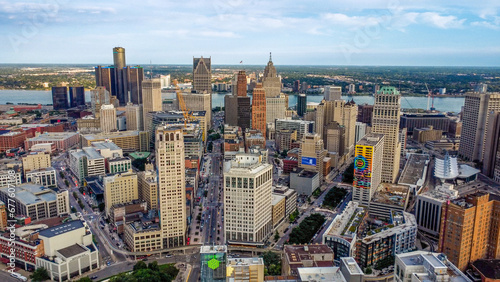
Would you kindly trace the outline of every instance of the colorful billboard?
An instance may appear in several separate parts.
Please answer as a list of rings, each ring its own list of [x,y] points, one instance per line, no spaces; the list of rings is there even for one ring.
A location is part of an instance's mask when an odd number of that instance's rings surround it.
[[[300,162],[304,165],[309,165],[316,166],[316,158],[302,157],[302,162]]]

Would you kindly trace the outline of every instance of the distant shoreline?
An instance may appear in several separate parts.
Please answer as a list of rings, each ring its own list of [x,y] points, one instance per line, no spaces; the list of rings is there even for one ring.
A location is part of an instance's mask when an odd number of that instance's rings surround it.
[[[463,98],[466,96],[464,95],[457,95],[445,94],[443,95],[434,95],[434,98]],[[374,96],[374,95],[370,93],[350,94],[344,94],[343,92],[342,96],[349,97],[369,96]],[[407,97],[422,97],[424,98],[428,96],[424,94],[402,94],[402,96]],[[323,94],[310,93],[306,93],[306,96],[322,96]],[[295,96],[303,93],[283,93],[289,95],[293,95]]]

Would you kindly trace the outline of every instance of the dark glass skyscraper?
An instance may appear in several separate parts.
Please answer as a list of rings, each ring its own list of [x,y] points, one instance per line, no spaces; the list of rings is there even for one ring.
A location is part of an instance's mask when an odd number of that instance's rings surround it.
[[[297,102],[297,114],[300,116],[304,116],[305,112],[306,114],[307,106],[307,96],[304,94],[299,94]]]
[[[123,88],[125,93],[125,97],[126,101],[130,101],[134,104],[143,104],[142,97],[142,82],[144,78],[144,72],[143,68],[139,66],[133,67],[127,66],[122,70],[125,80],[125,84]],[[128,96],[130,91],[130,97]]]
[[[76,107],[81,105],[85,105],[85,90],[83,86],[73,86],[75,87],[70,87],[69,90],[70,107]]]
[[[67,109],[68,107],[68,91],[67,87],[63,86],[59,87],[52,87],[52,92],[53,108],[54,110]]]
[[[102,67],[104,66],[96,66],[95,69],[96,83],[96,87],[99,86],[105,87],[106,89],[110,94],[111,95],[116,96],[117,91],[116,87],[117,87],[115,80],[115,70],[114,66]]]

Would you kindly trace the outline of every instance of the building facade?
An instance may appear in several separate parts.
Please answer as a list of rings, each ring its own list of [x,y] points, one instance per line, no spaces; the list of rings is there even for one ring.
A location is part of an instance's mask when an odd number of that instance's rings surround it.
[[[252,105],[252,128],[260,131],[265,138],[266,134],[266,104],[265,91],[261,83],[257,83],[253,90]]]

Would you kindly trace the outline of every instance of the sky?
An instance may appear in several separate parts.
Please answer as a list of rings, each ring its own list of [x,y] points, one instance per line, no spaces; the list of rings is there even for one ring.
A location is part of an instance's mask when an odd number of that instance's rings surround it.
[[[125,47],[127,64],[191,64],[193,56],[212,57],[212,64],[231,64],[266,65],[271,51],[275,65],[356,65],[429,66],[500,66],[500,0],[466,0],[445,1],[439,0],[353,0],[349,1],[245,0],[187,0],[181,1],[161,0],[82,1],[76,0],[0,1],[0,63],[37,63],[112,64],[112,47]]]

